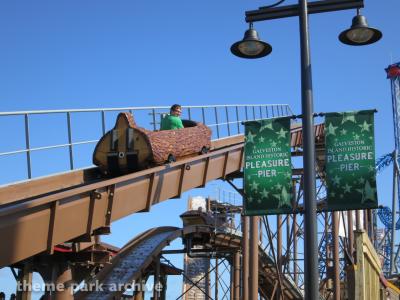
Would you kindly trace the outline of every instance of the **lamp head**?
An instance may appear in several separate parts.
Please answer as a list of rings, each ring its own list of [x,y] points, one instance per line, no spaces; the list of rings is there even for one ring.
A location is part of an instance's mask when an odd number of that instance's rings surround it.
[[[351,28],[344,31],[339,35],[339,39],[343,44],[358,46],[371,44],[376,42],[381,39],[382,33],[378,30],[374,28],[369,27],[367,21],[365,17],[358,14],[353,18]]]
[[[247,58],[251,59],[263,57],[267,55],[272,52],[272,47],[267,43],[260,40],[257,31],[253,27],[250,22],[250,28],[246,31],[242,40],[235,43],[231,46],[231,52],[236,56],[243,58]]]

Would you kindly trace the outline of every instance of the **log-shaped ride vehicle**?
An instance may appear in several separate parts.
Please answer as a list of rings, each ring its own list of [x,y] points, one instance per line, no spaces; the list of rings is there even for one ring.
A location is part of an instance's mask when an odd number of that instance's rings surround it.
[[[153,131],[138,127],[133,118],[132,114],[125,112],[119,114],[114,128],[106,133],[99,141],[96,146],[93,155],[93,163],[98,166],[103,173],[112,175],[128,173],[145,169],[154,166],[173,162],[180,158],[194,154],[201,154],[209,151],[211,144],[211,130],[204,124],[189,120],[181,120],[185,128],[173,130]]]

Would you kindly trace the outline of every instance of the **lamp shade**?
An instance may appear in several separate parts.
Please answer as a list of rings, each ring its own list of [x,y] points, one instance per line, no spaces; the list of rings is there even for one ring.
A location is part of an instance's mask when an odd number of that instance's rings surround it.
[[[245,32],[243,40],[239,41],[235,43],[231,46],[231,52],[236,56],[243,58],[248,58],[250,59],[263,57],[267,55],[272,52],[272,47],[267,43],[260,40],[258,34],[256,30],[251,28]]]
[[[343,44],[358,46],[371,44],[376,42],[381,39],[382,33],[378,30],[374,28],[369,27],[367,21],[365,17],[361,15],[358,15],[353,18],[351,28],[344,31],[339,35],[339,39]]]

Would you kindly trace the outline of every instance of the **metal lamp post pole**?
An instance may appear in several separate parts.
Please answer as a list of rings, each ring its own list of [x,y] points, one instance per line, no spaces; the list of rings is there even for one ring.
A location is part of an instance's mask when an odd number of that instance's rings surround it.
[[[309,36],[308,27],[308,13],[307,0],[299,0],[300,13],[299,17],[300,31],[301,67],[301,89],[303,146],[304,184],[305,224],[305,239],[304,243],[305,263],[305,299],[316,300],[319,298],[318,258],[317,233],[316,215],[315,168],[315,142],[314,131],[313,108],[313,98]]]
[[[305,270],[305,299],[310,300],[315,300],[319,299],[318,253],[317,236],[316,195],[315,189],[316,185],[315,158],[315,145],[313,111],[313,98],[311,68],[310,49],[308,26],[308,14],[328,12],[351,9],[361,9],[364,5],[363,0],[324,0],[308,2],[307,0],[298,0],[298,4],[293,5],[279,6],[283,1],[279,1],[273,5],[261,7],[257,10],[251,11],[246,11],[246,22],[251,23],[260,21],[284,18],[288,17],[299,16],[300,34],[301,64],[301,86],[302,118],[303,144],[304,186],[305,224],[305,231],[304,254],[305,260],[304,264]],[[370,40],[350,40],[347,35],[351,31],[347,30],[338,37],[343,43],[351,45],[365,45],[375,42],[381,38],[382,34],[377,30],[364,25],[360,25],[359,19],[364,17],[357,15],[353,20],[352,30],[361,27],[368,30],[372,35]],[[251,52],[243,54],[237,54],[242,50],[234,48],[233,53],[239,57],[250,58],[258,58],[267,55],[271,52],[271,46],[263,42],[264,48],[264,53],[252,54]],[[258,34],[252,36],[248,34],[242,41],[252,42],[257,41],[261,44],[258,38]],[[231,47],[237,47],[235,44]]]

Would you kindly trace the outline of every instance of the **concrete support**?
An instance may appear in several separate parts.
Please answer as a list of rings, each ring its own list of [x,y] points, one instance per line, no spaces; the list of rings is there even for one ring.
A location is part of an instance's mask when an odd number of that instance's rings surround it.
[[[259,217],[253,215],[250,219],[250,252],[249,263],[250,267],[249,274],[249,300],[258,300],[258,223]]]
[[[207,275],[210,269],[210,259],[207,257],[191,257],[185,254],[184,261],[184,268],[185,272],[183,290],[184,295],[183,298],[185,300],[189,299],[193,300],[197,300],[208,299],[210,294],[209,291],[209,276]],[[192,249],[201,250],[203,246],[193,246]]]

